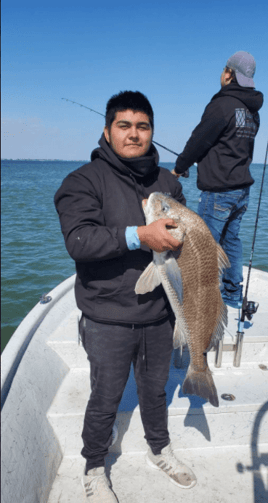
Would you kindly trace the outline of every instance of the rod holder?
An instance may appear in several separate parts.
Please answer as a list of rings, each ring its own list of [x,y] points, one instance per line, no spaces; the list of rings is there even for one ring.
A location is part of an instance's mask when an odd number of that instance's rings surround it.
[[[244,333],[243,331],[238,331],[237,334],[237,338],[235,348],[233,364],[234,367],[239,367],[241,363],[242,350]]]
[[[174,350],[174,365],[176,369],[182,368],[183,356],[183,346],[179,346],[178,348]]]
[[[215,361],[214,365],[216,368],[220,368],[222,364],[222,360],[223,346],[223,338],[219,340],[218,341],[216,348]]]

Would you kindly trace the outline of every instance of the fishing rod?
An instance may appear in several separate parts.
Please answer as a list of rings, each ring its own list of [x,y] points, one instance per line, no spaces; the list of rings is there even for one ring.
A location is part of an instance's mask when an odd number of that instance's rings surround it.
[[[68,101],[74,104],[80,105],[79,106],[90,110],[91,111],[96,113],[104,117],[105,117],[105,115],[95,110],[84,105],[74,101],[70,100],[71,99],[62,98],[62,100]]]
[[[249,284],[255,243],[258,223],[260,207],[262,193],[264,181],[265,171],[267,163],[268,147],[268,141],[266,151],[261,185],[259,198],[254,231],[251,253],[249,263],[247,279],[246,287],[242,305],[242,310],[241,317],[238,324],[237,338],[236,351],[234,359],[234,366],[238,366],[240,365],[242,350],[242,343],[244,332],[243,333],[245,317],[249,320],[251,320],[254,313],[256,313],[259,306],[259,304],[252,301],[247,300]]]
[[[79,103],[69,99],[63,98],[61,99],[67,101],[68,101],[74,104],[80,105],[79,106],[87,109],[104,117],[105,117],[105,115],[91,108]],[[179,156],[179,154],[172,150],[153,140],[153,143],[172,153],[177,156]],[[189,176],[189,170],[186,170],[181,176],[188,178]]]

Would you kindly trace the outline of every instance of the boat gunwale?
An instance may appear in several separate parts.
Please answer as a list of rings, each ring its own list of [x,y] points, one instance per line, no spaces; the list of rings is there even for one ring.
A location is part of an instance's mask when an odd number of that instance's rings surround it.
[[[51,296],[51,301],[46,304],[37,303],[26,316],[19,325],[10,339],[3,351],[1,358],[1,409],[3,408],[14,378],[21,361],[36,331],[48,313],[67,292],[73,289],[76,276],[76,273],[62,282],[45,295]]]
[[[20,363],[36,331],[48,313],[63,296],[69,291],[74,288],[76,274],[74,274],[66,279],[49,292],[46,294],[52,297],[52,300],[46,304],[37,303],[21,322],[10,339],[2,354],[1,361],[1,410],[3,407]],[[254,279],[268,281],[268,272],[258,269],[252,268],[251,272]],[[248,266],[243,266],[243,269],[244,281],[248,273]]]

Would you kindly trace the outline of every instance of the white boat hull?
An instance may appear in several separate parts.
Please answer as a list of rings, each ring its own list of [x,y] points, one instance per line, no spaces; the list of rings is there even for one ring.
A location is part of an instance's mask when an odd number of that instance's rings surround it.
[[[182,368],[177,369],[172,362],[168,383],[166,387],[171,441],[177,456],[194,468],[198,481],[197,485],[189,491],[179,490],[145,464],[144,455],[147,449],[140,417],[135,383],[132,372],[117,414],[118,438],[107,459],[107,469],[120,502],[177,502],[181,498],[186,502],[209,503],[213,501],[221,503],[263,503],[268,493],[267,459],[268,445],[268,370],[268,308],[267,304],[268,274],[252,269],[249,297],[261,304],[250,328],[246,322],[241,367],[233,367],[233,352],[224,351],[221,368],[214,368],[215,353],[209,353],[209,362],[220,400],[218,409],[196,397],[180,397],[180,390],[187,364],[187,351],[183,353]],[[5,402],[2,411],[2,503],[40,503],[76,503],[83,500],[81,477],[84,461],[80,454],[82,446],[81,434],[85,409],[90,391],[88,362],[83,348],[78,345],[78,321],[80,313],[76,306],[73,291],[74,275],[48,294],[53,298],[51,306],[38,306],[24,320],[24,329],[19,328],[3,353]],[[229,308],[229,322],[223,342],[230,347],[234,344],[237,327],[237,311]],[[35,333],[18,365],[17,355],[23,346],[22,338],[29,339],[29,330]],[[235,400],[229,402],[220,398],[224,394],[234,395]]]

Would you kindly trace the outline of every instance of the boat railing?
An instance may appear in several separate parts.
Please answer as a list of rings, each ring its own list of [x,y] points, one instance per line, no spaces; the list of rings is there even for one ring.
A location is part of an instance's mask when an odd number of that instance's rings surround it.
[[[50,292],[44,296],[41,297],[40,301],[29,313],[20,324],[9,341],[2,354],[1,363],[1,410],[4,405],[17,370],[25,352],[36,331],[47,314],[59,300],[62,297],[75,286],[74,285],[76,275],[74,274],[61,283]],[[43,303],[46,296],[48,302]]]

